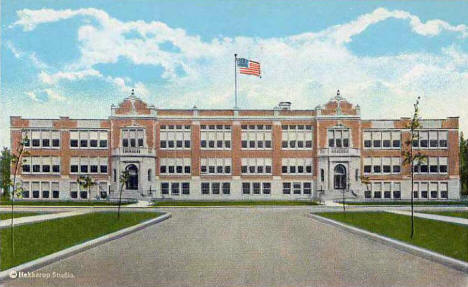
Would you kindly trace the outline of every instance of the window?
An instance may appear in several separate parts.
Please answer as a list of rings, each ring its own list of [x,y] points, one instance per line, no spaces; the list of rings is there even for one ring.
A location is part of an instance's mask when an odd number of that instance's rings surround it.
[[[324,169],[321,169],[321,182],[324,182],[325,176],[325,174]]]
[[[202,194],[209,194],[210,188],[210,184],[207,182],[202,182],[201,185],[201,190]]]
[[[220,194],[220,183],[218,182],[213,182],[212,184],[211,182],[212,194]]]
[[[311,184],[310,182],[304,182],[303,185],[303,193],[305,194],[309,194],[313,193],[310,191],[312,191]]]
[[[430,197],[434,199],[438,198],[438,183],[436,182],[431,182],[430,185]]]
[[[189,158],[160,158],[160,174],[171,174],[169,175],[178,174],[190,174],[191,172],[191,159]]]
[[[291,183],[287,182],[283,183],[283,194],[291,194]]]
[[[258,182],[254,182],[253,185],[253,194],[260,194],[260,183]]]
[[[271,194],[271,183],[267,182],[263,182],[262,184],[263,188],[263,194]]]
[[[382,184],[380,183],[375,183],[373,184],[374,198],[382,198]]]
[[[245,182],[243,183],[242,184],[242,190],[243,194],[250,194],[250,183],[246,182]]]
[[[396,199],[400,199],[401,197],[401,184],[399,183],[393,183],[393,198]]]
[[[222,186],[223,194],[230,194],[230,183],[228,182],[224,182]]]
[[[182,194],[186,195],[190,194],[190,183],[188,182],[183,182],[182,185]]]
[[[448,184],[446,183],[440,183],[439,187],[440,189],[440,197],[444,199],[448,199]]]
[[[174,195],[179,195],[180,192],[179,187],[180,189],[180,184],[177,182],[172,182],[171,185],[171,194]]]
[[[165,182],[162,182],[161,185],[161,194],[164,194],[165,195],[169,194],[169,183]]]
[[[152,169],[148,169],[147,176],[149,182],[153,181],[152,180]]]

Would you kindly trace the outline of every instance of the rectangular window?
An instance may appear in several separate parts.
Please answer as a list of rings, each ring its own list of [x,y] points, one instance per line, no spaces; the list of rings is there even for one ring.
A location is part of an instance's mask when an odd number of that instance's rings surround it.
[[[267,182],[263,182],[262,184],[263,188],[263,194],[271,194],[271,183]]]
[[[230,194],[230,183],[228,182],[224,182],[222,185],[223,194]]]
[[[312,189],[311,188],[312,184],[309,182],[304,182],[303,185],[303,193],[306,194],[311,194]]]
[[[201,193],[204,194],[209,194],[210,188],[210,184],[207,182],[202,182],[201,185]]]
[[[291,194],[291,183],[287,182],[283,183],[283,194]]]
[[[182,185],[182,194],[186,195],[190,194],[190,183],[187,182],[183,182]]]
[[[294,184],[293,182],[293,193],[296,194],[301,194],[301,183],[299,183],[295,182]]]
[[[212,194],[220,194],[220,183],[218,182],[215,182],[211,183]]]
[[[439,137],[439,147],[446,148],[447,146],[447,138],[448,132],[446,131],[439,131],[438,135]]]
[[[447,173],[448,169],[447,162],[448,162],[448,158],[446,157],[439,157],[439,169],[441,173]]]
[[[169,194],[169,183],[165,182],[162,182],[161,185],[161,194],[165,194],[165,195]]]
[[[255,182],[251,185],[253,185],[253,193],[256,194],[260,194],[260,184],[259,182]]]
[[[171,183],[171,194],[174,195],[179,195],[180,191],[180,184],[178,182],[175,182]]]

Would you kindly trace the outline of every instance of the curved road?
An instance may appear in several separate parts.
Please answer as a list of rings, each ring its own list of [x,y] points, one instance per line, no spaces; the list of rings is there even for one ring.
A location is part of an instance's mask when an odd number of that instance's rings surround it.
[[[185,208],[181,209],[166,209],[174,215],[171,219],[52,264],[36,271],[41,273],[68,272],[74,275],[74,279],[17,279],[6,282],[6,286],[193,286],[386,286],[468,286],[468,275],[441,265],[347,232],[307,217],[309,208]]]

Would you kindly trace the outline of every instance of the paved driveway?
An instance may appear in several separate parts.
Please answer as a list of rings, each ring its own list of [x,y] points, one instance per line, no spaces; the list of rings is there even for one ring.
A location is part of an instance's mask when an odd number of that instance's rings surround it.
[[[468,286],[467,275],[444,266],[392,248],[316,221],[307,217],[308,208],[231,208],[195,209],[170,209],[174,217],[157,225],[81,253],[43,268],[37,272],[68,272],[73,273],[75,279],[18,279],[7,282],[6,286],[190,286],[417,286]]]

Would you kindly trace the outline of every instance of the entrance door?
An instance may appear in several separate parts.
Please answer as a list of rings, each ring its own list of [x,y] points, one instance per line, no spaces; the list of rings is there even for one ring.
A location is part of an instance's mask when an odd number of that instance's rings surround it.
[[[336,166],[334,170],[334,189],[345,189],[346,187],[346,168],[342,165],[340,164]]]
[[[129,174],[129,178],[126,184],[126,189],[129,190],[138,190],[138,168],[133,164],[130,165],[126,167],[126,171],[127,170]]]

